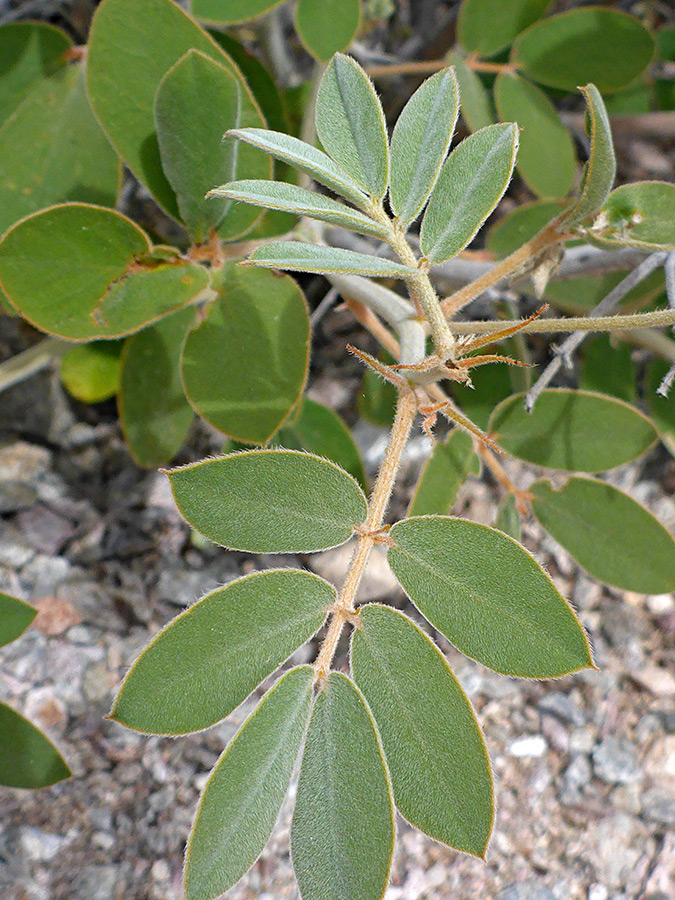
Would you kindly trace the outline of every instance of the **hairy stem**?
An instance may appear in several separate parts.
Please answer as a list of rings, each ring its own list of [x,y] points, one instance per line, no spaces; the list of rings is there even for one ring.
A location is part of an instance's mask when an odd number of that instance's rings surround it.
[[[612,332],[636,328],[653,327],[661,327],[675,324],[675,309],[663,309],[644,313],[595,317],[570,317],[538,319],[523,326],[518,333],[553,333],[583,331]],[[483,320],[485,321],[453,322],[450,327],[455,334],[489,334],[518,324],[518,320]]]
[[[386,452],[369,501],[366,519],[357,532],[357,542],[344,583],[333,611],[329,626],[319,653],[314,664],[316,681],[323,681],[328,674],[345,622],[354,616],[354,602],[361,578],[373,546],[382,532],[383,520],[393,488],[403,452],[418,409],[418,400],[412,389],[405,389],[399,393],[397,409]]]
[[[448,60],[443,59],[424,61],[416,61],[376,65],[366,67],[367,74],[372,78],[383,78],[401,75],[430,74],[441,70],[449,66]],[[508,72],[516,72],[516,67],[511,63],[497,63],[484,61],[477,58],[467,57],[464,61],[467,67],[476,71],[482,71],[491,73]]]

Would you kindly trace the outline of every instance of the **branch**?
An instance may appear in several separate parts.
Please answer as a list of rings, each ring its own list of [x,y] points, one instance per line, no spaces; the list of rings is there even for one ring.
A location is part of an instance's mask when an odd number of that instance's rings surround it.
[[[569,317],[542,319],[537,319],[521,328],[518,333],[555,333],[581,331],[604,332],[623,331],[634,328],[657,327],[675,325],[675,308],[627,315]],[[519,320],[484,320],[486,321],[451,322],[451,330],[456,334],[488,334],[519,324]]]
[[[671,310],[675,310],[675,250],[669,253],[664,264],[665,277],[667,301]],[[656,393],[665,398],[668,394],[675,378],[675,362],[664,377],[657,389]]]

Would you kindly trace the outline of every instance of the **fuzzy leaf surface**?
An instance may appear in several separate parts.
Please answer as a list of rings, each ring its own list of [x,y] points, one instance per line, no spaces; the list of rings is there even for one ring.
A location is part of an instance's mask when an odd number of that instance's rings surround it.
[[[295,15],[295,26],[301,41],[310,54],[320,62],[326,62],[337,52],[345,50],[355,36],[359,28],[361,12],[360,0],[298,0]]]
[[[597,236],[603,241],[618,245],[635,245],[655,250],[675,248],[675,216],[673,212],[675,201],[675,184],[663,181],[646,181],[621,186],[610,193],[599,214],[598,223],[600,230]]]
[[[19,713],[0,702],[0,785],[15,788],[44,788],[70,777],[71,771],[56,748],[47,737]]]
[[[311,712],[313,670],[310,665],[291,669],[277,681],[242,725],[213,769],[202,794],[186,851],[185,870],[185,900],[212,900],[234,885],[256,860],[266,845],[276,821],[287,790]]]
[[[360,188],[376,199],[381,200],[386,193],[389,173],[389,154],[387,130],[382,106],[371,81],[355,60],[342,54],[336,54],[326,68],[317,94],[316,105],[316,131],[323,147],[339,166],[347,172]]]
[[[573,611],[540,565],[520,544],[496,530],[470,521],[439,516],[428,516],[401,520],[389,531],[395,545],[388,550],[388,558],[395,575],[410,598],[424,616],[463,653],[498,672],[521,677],[555,678],[593,665],[587,639]]]
[[[215,24],[235,24],[256,19],[280,4],[284,0],[191,0],[190,6],[192,14],[200,20]]]
[[[37,610],[25,602],[6,594],[0,592],[0,647],[13,641],[21,635],[31,623],[37,614]]]
[[[71,39],[59,28],[44,22],[21,21],[8,23],[0,26],[0,58],[3,62],[3,69],[0,75],[0,125],[8,118],[27,96],[42,80],[52,75],[65,64],[65,54],[72,45]]]
[[[353,631],[351,661],[354,679],[364,694],[377,723],[388,764],[396,806],[406,819],[426,834],[452,847],[483,857],[493,824],[493,795],[490,765],[484,741],[472,707],[438,648],[410,619],[390,607],[370,603],[360,609],[361,627]]]
[[[351,536],[353,526],[360,524],[366,516],[366,499],[360,487],[353,478],[333,463],[311,454],[288,450],[254,450],[203,461],[168,472],[178,508],[188,522],[207,538],[227,548],[256,553],[275,553],[314,552],[342,544]]]
[[[480,460],[474,452],[472,438],[465,432],[455,428],[444,442],[436,443],[421,472],[408,511],[409,516],[436,514],[446,515],[456,500],[459,489],[469,475],[478,475],[480,471]]]
[[[660,594],[675,591],[675,540],[648,510],[612,485],[591,478],[570,478],[562,489],[556,491],[547,480],[536,482],[530,489],[534,496],[532,507],[536,518],[593,578],[624,590],[648,594]]]
[[[518,143],[518,130],[514,124],[499,124],[486,127],[468,137],[453,150],[443,168],[432,193],[422,222],[421,235],[421,246],[425,256],[431,263],[439,263],[452,258],[469,244],[485,220],[494,209],[506,190],[514,168]]]
[[[415,92],[402,110],[392,134],[391,147],[390,203],[402,229],[406,230],[410,223],[416,219],[424,206],[435,184],[451,143],[459,111],[459,90],[454,71],[448,68],[427,79]]]
[[[114,396],[118,391],[120,376],[120,357],[122,350],[122,341],[93,341],[85,343],[77,344],[67,351],[61,359],[59,372],[63,385],[72,396],[84,403],[92,404],[101,402]]]
[[[320,274],[336,273],[359,274],[375,277],[403,278],[417,276],[418,270],[387,259],[343,249],[293,241],[273,241],[259,247],[251,253],[246,262],[258,266],[293,271],[312,272]]]
[[[381,900],[388,882],[395,838],[393,808],[389,779],[377,729],[361,693],[346,675],[333,671],[315,700],[303,755],[291,832],[291,850],[295,872],[302,900]]]
[[[221,288],[218,299],[212,304],[202,321],[187,337],[182,355],[182,376],[186,394],[194,409],[220,431],[239,441],[260,444],[267,442],[287,417],[303,391],[308,369],[310,331],[308,313],[304,297],[296,282],[289,275],[278,276],[268,271],[234,267]]]
[[[551,3],[551,0],[488,0],[462,0],[458,22],[458,39],[464,49],[471,53],[476,53],[480,56],[490,57],[509,46],[517,35],[542,16]]]
[[[524,410],[524,394],[517,394],[503,401],[492,413],[488,428],[504,451],[532,463],[556,469],[596,473],[611,469],[638,457],[652,446],[658,436],[651,421],[635,408],[615,398],[600,394],[562,389],[550,389],[542,392],[531,414]]]
[[[326,611],[336,598],[335,589],[321,578],[300,569],[267,570],[242,577],[208,594],[169,623],[142,652],[127,674],[114,703],[111,718],[131,728],[145,733],[175,735],[195,732],[212,726],[227,716],[269,675],[320,628],[326,616]]]

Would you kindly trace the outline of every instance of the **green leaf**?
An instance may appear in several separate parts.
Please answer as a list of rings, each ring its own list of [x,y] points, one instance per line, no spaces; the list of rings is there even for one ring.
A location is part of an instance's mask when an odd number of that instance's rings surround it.
[[[360,608],[361,627],[353,630],[351,662],[354,679],[363,692],[376,720],[389,768],[396,807],[408,821],[429,836],[454,848],[482,857],[486,850],[493,822],[493,790],[489,759],[482,734],[470,703],[438,648],[411,620],[396,610],[379,604],[370,604]]]
[[[361,274],[373,277],[407,278],[417,276],[419,270],[387,259],[343,249],[292,241],[273,241],[258,247],[247,259],[245,263],[268,268],[277,268],[292,271],[313,272],[321,274],[336,273]]]
[[[647,367],[645,375],[645,399],[649,413],[659,433],[661,440],[673,456],[675,456],[675,392],[672,388],[668,396],[664,397],[655,392],[660,385],[663,378],[669,370],[669,364],[659,360],[653,360]]]
[[[549,201],[534,201],[520,205],[505,215],[490,227],[486,235],[486,249],[496,254],[497,258],[504,258],[535,236],[538,232],[561,212],[560,206],[556,203]]]
[[[590,478],[570,478],[561,490],[554,490],[548,481],[539,481],[529,488],[533,495],[532,509],[538,520],[593,578],[618,588],[648,594],[668,593],[675,590],[675,541],[653,515],[626,494],[609,484]]]
[[[0,592],[0,646],[6,645],[19,637],[31,623],[37,614],[37,610],[28,604],[18,599]]]
[[[545,299],[551,300],[554,305],[566,312],[574,314],[584,314],[593,308],[627,276],[627,270],[611,272],[597,276],[576,276],[563,279],[552,279],[548,284],[545,291]],[[663,294],[665,282],[663,268],[658,268],[640,283],[629,291],[618,305],[618,310],[631,312],[635,309],[650,305]]]
[[[93,341],[76,345],[66,352],[61,360],[59,372],[62,382],[69,393],[79,401],[89,404],[99,403],[115,395],[118,389],[120,374],[120,356],[122,349],[121,341]]]
[[[326,458],[336,463],[355,478],[362,487],[366,488],[366,478],[360,453],[348,427],[337,413],[330,408],[305,397],[302,401],[299,415],[290,419],[279,431],[275,440],[283,447],[289,449],[305,450]]]
[[[0,58],[3,62],[0,74],[0,125],[7,119],[41,80],[50,76],[65,64],[67,52],[72,45],[72,41],[61,29],[44,22],[21,21],[8,23],[0,27]]]
[[[303,900],[381,900],[387,886],[395,839],[393,806],[387,770],[376,726],[361,694],[349,678],[338,672],[331,672],[315,701],[302,760],[291,832],[291,850],[296,877]]]
[[[313,672],[311,665],[290,669],[265,695],[254,711],[242,725],[213,769],[202,794],[186,850],[185,867],[185,900],[211,900],[232,887],[257,859],[268,841],[285,797],[311,712]]]
[[[511,379],[502,366],[492,365],[487,365],[471,370],[471,379],[473,387],[453,383],[452,389],[453,395],[463,412],[482,430],[487,430],[490,416],[492,412],[499,403],[512,395],[514,390]]]
[[[354,59],[337,53],[326,68],[318,90],[316,102],[316,128],[318,136],[326,152],[347,172],[360,188],[377,200],[382,200],[387,190],[389,170],[389,156],[386,124],[381,104],[370,79]]]
[[[295,26],[300,40],[309,53],[320,62],[327,62],[335,53],[346,49],[358,31],[361,13],[360,0],[298,0],[295,15]]]
[[[638,457],[651,447],[658,437],[653,425],[641,412],[623,401],[605,395],[565,389],[551,389],[541,393],[531,413],[526,412],[524,406],[524,394],[517,394],[503,401],[493,412],[489,422],[489,431],[507,453],[535,464],[557,469],[595,473],[611,469]]]
[[[209,193],[210,197],[225,198],[265,208],[284,211],[313,218],[366,235],[383,238],[389,234],[388,228],[356,210],[313,191],[286,182],[255,180],[233,181],[213,189]]]
[[[309,175],[316,181],[359,206],[363,205],[367,198],[359,186],[337,165],[326,154],[309,144],[290,135],[258,128],[233,129],[225,136],[242,141]]]
[[[257,553],[307,553],[331,548],[348,540],[355,525],[361,524],[366,514],[366,499],[357,482],[335,464],[311,454],[287,450],[253,450],[212,459],[175,469],[168,473],[176,502],[182,514],[193,527],[209,539],[228,548]]]
[[[507,494],[499,505],[495,527],[499,530],[503,532],[517,541],[520,541],[521,533],[521,524],[515,496],[512,494]]]
[[[493,56],[510,45],[517,35],[542,16],[551,4],[550,0],[478,0],[462,0],[458,22],[458,38],[460,43],[468,52],[488,57]]]
[[[191,0],[190,7],[193,15],[200,20],[215,24],[235,24],[258,18],[280,4],[284,0]]]
[[[322,626],[328,608],[336,599],[335,589],[318,576],[297,569],[280,569],[257,572],[240,578],[208,594],[165,626],[139,656],[125,677],[109,717],[137,731],[156,734],[187,734],[210,727],[229,715],[256,687]]]
[[[239,126],[241,113],[241,89],[239,80],[225,67],[202,53],[191,49],[170,69],[160,82],[155,99],[154,113],[162,166],[175,194],[182,219],[194,241],[203,242],[217,229],[221,238],[230,239],[243,233],[253,225],[260,214],[250,209],[235,206],[226,200],[206,199],[205,195],[219,180],[231,180],[238,170],[269,177],[270,169],[268,160],[257,150],[222,140],[223,130]],[[209,115],[204,114],[204,97],[208,97]]]
[[[408,511],[408,515],[447,514],[454,503],[459,489],[469,475],[480,475],[480,460],[474,452],[472,438],[465,432],[454,428],[444,442],[436,443],[421,472]]]
[[[646,181],[623,185],[610,193],[590,231],[591,236],[614,245],[635,245],[651,249],[675,249],[675,216],[673,212],[675,201],[675,184],[663,181]]]
[[[518,171],[526,185],[536,194],[547,199],[557,199],[567,196],[573,185],[576,166],[576,154],[570,133],[562,122],[554,105],[541,89],[526,79],[514,74],[499,73],[495,85],[495,98],[500,118],[505,121],[516,121],[521,130],[517,164]],[[541,153],[544,146],[547,153]]]
[[[473,132],[495,123],[495,115],[493,106],[490,96],[478,74],[467,66],[462,55],[456,50],[452,50],[446,57],[447,61],[454,67],[459,89],[461,114],[469,130]]]
[[[307,307],[301,290],[290,276],[279,276],[267,271],[234,267],[214,302],[197,328],[188,335],[182,354],[182,377],[188,399],[196,411],[223,433],[241,442],[265,444],[289,414],[303,391],[307,375],[310,333]]]
[[[397,391],[393,384],[386,381],[370,368],[366,368],[363,375],[360,390],[357,396],[357,403],[359,415],[368,422],[378,427],[390,428],[394,418],[397,401]],[[396,362],[390,355],[383,351],[378,358],[386,364],[391,364]]]
[[[170,215],[180,218],[176,197],[162,168],[154,115],[155,94],[164,75],[192,48],[206,55],[230,71],[239,82],[241,90],[241,106],[240,121],[242,126],[259,126],[264,124],[259,109],[239,71],[226,53],[173,0],[104,0],[97,9],[90,30],[87,67],[87,88],[94,111],[113,145],[132,171]],[[199,108],[207,121],[211,121],[210,103],[201,101]],[[254,177],[260,177],[260,170],[249,173]],[[245,177],[247,173],[238,170],[240,176]]]
[[[463,653],[498,672],[521,677],[554,678],[591,666],[592,662],[588,641],[573,611],[534,557],[513,539],[489,527],[465,520],[438,516],[428,516],[402,520],[389,531],[394,544],[388,551],[388,558],[395,575],[412,601],[429,622]]]
[[[185,441],[194,416],[193,410],[186,400],[180,375],[180,354],[187,333],[195,320],[195,308],[188,308],[173,314],[128,339],[124,347],[121,364],[120,390],[118,400],[120,422],[128,448],[136,462],[143,467],[152,468],[169,462],[177,453]]]
[[[450,259],[467,246],[500,200],[509,183],[515,162],[518,143],[518,130],[514,124],[498,124],[482,129],[464,140],[454,149],[443,168],[431,196],[421,227],[421,245],[425,256],[433,264]]]
[[[654,32],[654,36],[656,43],[658,60],[675,62],[675,25],[665,25]]]
[[[87,341],[99,338],[116,338],[134,332],[192,301],[208,286],[208,273],[204,267],[181,259],[176,251],[174,256],[153,252],[147,235],[129,219],[112,210],[85,204],[70,203],[52,207],[22,219],[6,232],[0,243],[0,286],[14,307],[37,328],[69,340]]]
[[[587,103],[587,129],[591,143],[589,159],[585,165],[580,195],[563,219],[563,223],[567,228],[578,224],[598,210],[607,199],[616,176],[616,162],[609,118],[601,96],[595,85],[589,84],[580,89]]]
[[[85,93],[83,67],[72,63],[36,85],[29,95],[0,129],[0,157],[3,161],[0,182],[0,233],[24,216],[58,202],[72,200],[97,203],[113,206],[118,192],[121,173],[119,161],[93,114]]]
[[[69,777],[72,773],[58,751],[48,738],[20,714],[4,704],[0,702],[0,785],[15,788],[45,788]]]
[[[601,335],[586,344],[582,364],[579,383],[583,389],[611,395],[628,402],[634,402],[637,396],[636,379],[636,370],[632,360],[632,352],[629,346],[621,342],[616,343],[607,335]]]
[[[512,48],[511,61],[532,79],[548,86],[571,92],[579,85],[592,82],[605,94],[623,88],[635,79],[649,64],[654,53],[654,43],[652,37],[636,18],[622,12],[596,6],[570,10],[535,23],[518,37]]]
[[[401,112],[393,132],[391,144],[390,204],[404,232],[420,213],[433,189],[450,146],[459,110],[459,89],[453,70],[448,68],[427,79],[412,96]]]

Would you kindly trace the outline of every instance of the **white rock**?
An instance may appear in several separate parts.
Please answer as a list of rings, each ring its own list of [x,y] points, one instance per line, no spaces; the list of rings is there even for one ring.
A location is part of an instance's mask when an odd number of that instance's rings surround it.
[[[519,737],[509,745],[508,749],[509,755],[519,758],[538,758],[544,755],[547,749],[547,743],[543,736],[539,735]]]

